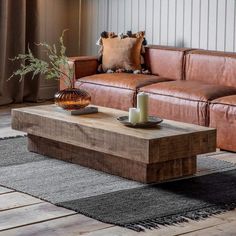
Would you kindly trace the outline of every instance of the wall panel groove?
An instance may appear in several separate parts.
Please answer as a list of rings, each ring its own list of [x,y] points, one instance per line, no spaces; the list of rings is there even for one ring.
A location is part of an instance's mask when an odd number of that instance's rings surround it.
[[[128,30],[136,31],[145,30],[147,39],[149,44],[154,44],[190,47],[226,51],[236,51],[236,0],[83,0],[83,10],[87,11],[82,20],[82,24],[85,24],[88,28],[84,37],[81,41],[83,45],[83,52],[85,51],[89,54],[96,54],[96,48],[94,44],[99,36],[100,32],[104,30],[118,32],[125,32]]]
[[[236,51],[236,4],[234,0],[234,24],[233,31],[234,29],[233,33],[234,31],[233,36],[233,50]]]

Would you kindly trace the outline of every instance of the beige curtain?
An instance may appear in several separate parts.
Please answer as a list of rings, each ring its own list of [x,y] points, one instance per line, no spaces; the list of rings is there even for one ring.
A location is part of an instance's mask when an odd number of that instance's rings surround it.
[[[65,41],[68,56],[77,56],[79,53],[79,24],[80,0],[0,0],[0,69],[0,105],[18,102],[29,101],[35,102],[40,98],[52,97],[57,87],[57,82],[53,81],[48,81],[36,79],[25,78],[23,82],[19,83],[17,79],[13,79],[8,82],[6,81],[12,73],[15,70],[19,67],[19,63],[12,63],[9,59],[20,53],[24,53],[29,45],[35,55],[43,58],[42,52],[35,46],[34,42],[41,42],[45,41],[51,44],[56,42],[64,29],[69,29],[68,33],[66,34]]]
[[[35,27],[37,16],[37,7],[36,0],[0,0],[0,47],[1,48],[0,59],[0,105],[16,102],[29,101],[36,101],[37,97],[37,92],[39,83],[37,79],[33,81],[29,79],[25,79],[21,84],[15,78],[8,82],[7,80],[14,70],[19,67],[19,63],[13,63],[8,59],[13,57],[20,53],[24,53],[26,48],[26,44],[34,45],[32,44],[35,40],[36,36]]]

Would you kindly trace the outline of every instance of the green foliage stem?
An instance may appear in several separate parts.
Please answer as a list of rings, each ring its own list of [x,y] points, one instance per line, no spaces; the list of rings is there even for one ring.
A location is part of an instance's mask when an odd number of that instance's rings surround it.
[[[64,44],[64,34],[66,30],[64,30],[59,40],[59,46],[60,44],[59,51],[54,43],[52,46],[47,43],[39,43],[35,45],[43,48],[47,56],[47,61],[38,58],[34,56],[30,48],[28,46],[28,52],[25,54],[20,54],[14,58],[9,60],[14,61],[21,61],[20,68],[13,72],[13,73],[8,80],[12,79],[14,77],[18,77],[20,82],[24,79],[25,75],[32,73],[32,78],[33,80],[37,74],[45,75],[45,79],[57,79],[57,80],[61,77],[67,87],[73,87],[74,69],[69,63],[69,59],[66,55],[66,48]]]

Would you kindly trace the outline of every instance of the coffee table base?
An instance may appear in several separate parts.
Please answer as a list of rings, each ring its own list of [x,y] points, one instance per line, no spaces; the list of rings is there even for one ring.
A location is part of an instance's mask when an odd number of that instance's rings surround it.
[[[192,175],[196,172],[196,157],[190,157],[163,162],[159,163],[155,163],[147,164],[142,162],[134,161],[125,158],[91,150],[68,144],[28,134],[28,149],[29,151],[37,153],[54,158],[69,162],[101,171],[109,173],[115,175],[145,183],[161,182],[167,180],[171,179],[185,176]]]

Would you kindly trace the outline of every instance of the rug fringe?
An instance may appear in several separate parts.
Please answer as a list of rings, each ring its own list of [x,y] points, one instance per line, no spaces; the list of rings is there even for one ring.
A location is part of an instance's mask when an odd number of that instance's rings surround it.
[[[160,226],[167,226],[174,225],[186,222],[189,222],[189,220],[194,220],[196,221],[205,219],[211,216],[223,213],[227,211],[234,210],[236,207],[236,203],[231,203],[229,204],[228,204],[217,206],[218,205],[211,207],[195,210],[196,211],[185,212],[181,214],[168,216],[160,218],[156,218],[143,220],[142,221],[134,222],[122,225],[120,225],[124,227],[138,232],[145,231],[145,229],[151,230],[153,229],[160,228]]]

